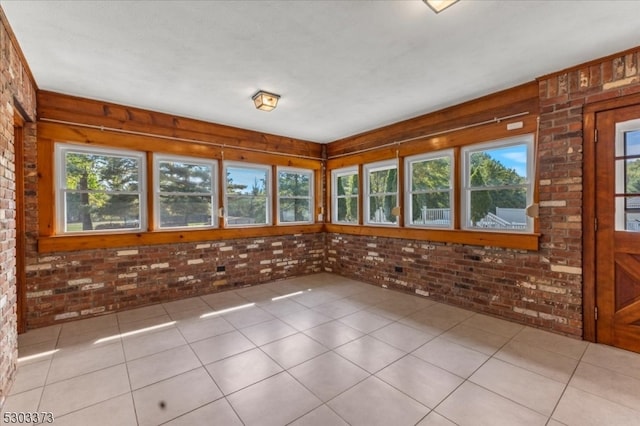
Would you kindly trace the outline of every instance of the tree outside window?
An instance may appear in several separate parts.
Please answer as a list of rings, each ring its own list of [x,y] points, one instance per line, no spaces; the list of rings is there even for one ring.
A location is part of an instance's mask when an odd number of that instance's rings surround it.
[[[531,229],[531,221],[527,218],[525,210],[532,200],[532,189],[529,170],[531,154],[532,138],[528,137],[517,142],[498,143],[486,144],[480,148],[465,149],[466,180],[466,221],[467,227],[472,228],[522,231]]]
[[[335,170],[333,174],[334,213],[333,221],[336,223],[358,224],[358,187],[359,183],[358,168],[345,169]]]
[[[397,170],[397,164],[394,160],[393,162],[388,162],[365,165],[365,175],[367,190],[367,222],[370,224],[379,224],[390,225],[397,224],[397,216],[392,213],[397,204],[398,193]]]
[[[254,166],[248,166],[232,164],[226,166],[225,199],[226,219],[228,226],[259,225],[265,225],[270,223],[270,210],[269,206],[270,192],[270,167]]]
[[[279,168],[278,173],[278,197],[279,223],[308,223],[312,221],[313,176],[313,172],[309,170],[302,170]]]
[[[211,227],[216,225],[215,206],[215,162],[202,162],[195,159],[156,157],[157,213],[159,217],[159,228],[192,227]]]
[[[85,232],[107,230],[141,230],[141,220],[144,216],[142,210],[142,204],[144,159],[141,153],[129,153],[121,151],[99,149],[91,150],[60,143],[56,148],[57,167],[65,172],[59,176],[60,200],[59,204],[61,222],[59,228],[66,233]]]
[[[453,155],[451,151],[447,151],[425,156],[409,157],[407,161],[409,197],[408,198],[409,206],[407,210],[410,214],[408,224],[414,226],[437,227],[452,227],[452,194],[453,180],[452,169]]]

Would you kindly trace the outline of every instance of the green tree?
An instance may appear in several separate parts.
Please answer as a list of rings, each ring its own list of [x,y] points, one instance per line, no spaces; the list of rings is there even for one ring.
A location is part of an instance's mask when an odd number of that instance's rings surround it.
[[[470,219],[475,224],[490,212],[496,214],[496,207],[507,208],[526,208],[526,192],[523,188],[505,189],[491,189],[497,186],[520,185],[525,183],[525,179],[518,174],[514,169],[508,168],[485,152],[479,152],[471,154],[470,183],[472,188],[478,188],[471,193]]]
[[[311,190],[310,185],[311,181],[309,173],[291,172],[284,171],[279,173],[278,189],[280,201],[279,203],[280,209],[280,221],[290,221],[286,214],[287,212],[291,212],[293,221],[306,221],[310,219],[310,196]]]
[[[450,208],[449,190],[451,187],[451,160],[447,157],[435,158],[413,163],[411,167],[411,190],[414,194],[412,204],[412,218],[420,218],[422,214],[422,208],[435,209],[446,209]]]
[[[67,199],[67,223],[80,222],[83,230],[92,230],[97,228],[95,222],[109,220],[126,221],[127,217],[134,217],[138,220],[139,202],[137,194],[121,194],[121,192],[138,192],[138,162],[136,158],[68,152],[65,156]]]
[[[159,163],[159,180],[160,192],[164,193],[161,197],[161,219],[162,223],[186,225],[193,223],[205,223],[210,222],[211,210],[212,172],[211,166],[167,161]]]
[[[640,159],[635,159],[631,160],[627,160],[626,169],[626,187],[625,192],[631,194],[640,194]]]
[[[336,180],[337,192],[337,198],[338,220],[349,222],[353,222],[357,220],[357,211],[358,177],[358,173],[348,174],[349,175],[338,176]]]

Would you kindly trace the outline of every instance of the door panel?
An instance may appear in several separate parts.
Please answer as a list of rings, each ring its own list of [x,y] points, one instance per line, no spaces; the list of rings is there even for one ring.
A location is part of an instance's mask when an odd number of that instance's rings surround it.
[[[640,106],[632,106],[598,113],[596,117],[596,125],[598,136],[596,147],[596,216],[597,220],[596,241],[596,301],[598,309],[597,341],[603,343],[634,351],[640,352]]]

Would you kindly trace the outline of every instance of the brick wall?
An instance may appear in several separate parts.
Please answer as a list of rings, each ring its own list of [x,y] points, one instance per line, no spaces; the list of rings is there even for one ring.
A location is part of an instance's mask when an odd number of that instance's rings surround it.
[[[16,102],[25,110],[30,119],[35,117],[35,90],[28,70],[21,60],[21,55],[12,42],[9,29],[3,14],[0,9],[0,408],[2,407],[7,394],[15,378],[17,354],[16,290],[15,255],[16,228],[15,219],[15,188],[14,125],[14,108],[17,107]]]
[[[357,236],[331,234],[327,236],[326,270],[380,285],[386,285],[414,292],[426,292],[438,300],[576,337],[582,337],[582,188],[583,106],[589,103],[640,92],[640,76],[638,69],[639,49],[539,79],[540,107],[540,122],[539,147],[540,251],[532,252],[388,238],[368,238]],[[401,267],[403,272],[397,272],[395,266]]]
[[[28,328],[34,328],[73,319],[77,319],[145,305],[205,294],[235,287],[262,283],[284,278],[320,272],[323,268],[324,246],[324,234],[300,234],[287,236],[150,246],[116,249],[105,249],[37,255],[30,256],[27,267],[28,291]]]

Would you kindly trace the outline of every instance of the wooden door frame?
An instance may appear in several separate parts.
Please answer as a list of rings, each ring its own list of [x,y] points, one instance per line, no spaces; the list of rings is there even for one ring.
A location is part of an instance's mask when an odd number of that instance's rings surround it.
[[[596,246],[595,242],[596,232],[596,152],[595,145],[596,117],[598,113],[640,104],[640,93],[585,105],[583,113],[583,226],[583,255],[582,259],[583,269],[583,339],[592,342],[597,342],[596,293]]]

